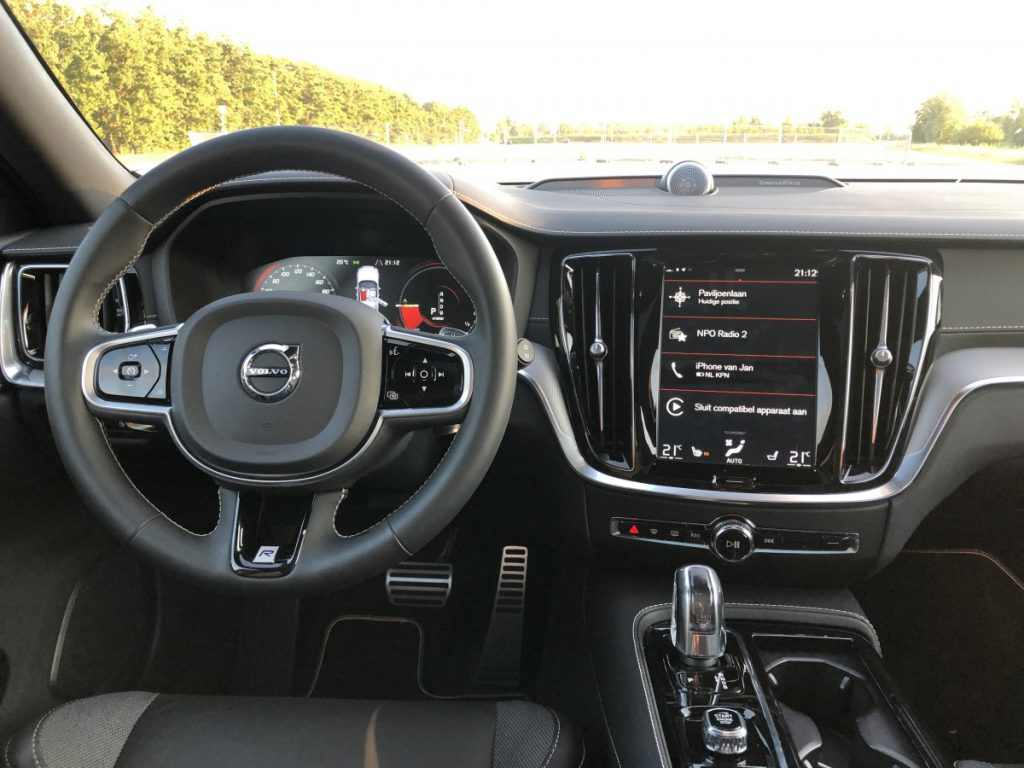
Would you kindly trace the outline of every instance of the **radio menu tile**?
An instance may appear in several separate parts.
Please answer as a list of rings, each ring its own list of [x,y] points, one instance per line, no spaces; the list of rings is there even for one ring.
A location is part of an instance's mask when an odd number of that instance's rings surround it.
[[[663,287],[660,367],[658,373],[658,457],[663,460],[709,464],[809,468],[815,463],[818,354],[818,298],[817,269],[802,267],[730,267],[704,265],[667,269]]]

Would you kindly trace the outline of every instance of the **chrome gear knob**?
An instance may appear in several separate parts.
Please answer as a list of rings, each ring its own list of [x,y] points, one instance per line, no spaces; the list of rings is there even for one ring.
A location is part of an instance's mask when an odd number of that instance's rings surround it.
[[[688,666],[709,666],[724,655],[726,646],[724,623],[724,600],[721,584],[717,574],[712,568],[704,565],[690,565],[677,569],[674,580],[671,626],[671,641]]]

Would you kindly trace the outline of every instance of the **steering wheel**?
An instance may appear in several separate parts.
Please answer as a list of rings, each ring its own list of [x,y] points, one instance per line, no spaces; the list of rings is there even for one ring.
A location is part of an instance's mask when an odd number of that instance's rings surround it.
[[[510,414],[515,382],[516,334],[509,290],[496,256],[475,220],[442,182],[403,156],[362,138],[325,129],[274,126],[226,135],[181,152],[140,178],[105,210],[76,251],[54,304],[46,343],[45,394],[55,442],[71,477],[87,503],[121,541],[181,577],[218,589],[293,595],[340,588],[371,577],[418,551],[451,521],[478,486],[497,451]],[[97,317],[105,296],[143,252],[153,231],[177,210],[211,187],[239,177],[287,169],[329,173],[359,182],[399,205],[425,229],[442,261],[475,302],[476,326],[467,336],[441,337],[391,328],[376,310],[351,298],[290,292],[254,293],[223,298],[197,311],[181,325],[117,334],[102,330]],[[205,536],[186,531],[152,505],[125,474],[110,446],[101,419],[163,423],[182,455],[218,482],[221,508],[216,528]],[[388,458],[412,430],[442,424],[460,424],[450,447],[423,485],[401,506],[364,531],[348,536],[336,533],[335,519],[348,487]],[[314,494],[294,545],[283,557],[255,556],[245,548],[239,504],[244,491]]]

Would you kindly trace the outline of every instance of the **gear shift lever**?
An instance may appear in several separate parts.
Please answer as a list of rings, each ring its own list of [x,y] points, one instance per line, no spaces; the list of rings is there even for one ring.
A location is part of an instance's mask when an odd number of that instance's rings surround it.
[[[712,568],[702,565],[690,565],[679,569],[675,572],[671,626],[671,639],[687,666],[700,667],[711,666],[724,655],[726,646],[723,615],[724,603],[721,584],[716,573]]]

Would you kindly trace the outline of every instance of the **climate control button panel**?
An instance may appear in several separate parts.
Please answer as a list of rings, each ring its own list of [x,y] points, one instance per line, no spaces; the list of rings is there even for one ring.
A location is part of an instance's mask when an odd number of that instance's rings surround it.
[[[611,534],[616,538],[709,550],[725,562],[741,562],[756,553],[772,554],[813,555],[855,554],[859,549],[859,534],[852,533],[821,532],[766,528],[759,528],[743,518],[727,517],[708,523],[666,522],[614,516],[611,521]]]

